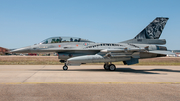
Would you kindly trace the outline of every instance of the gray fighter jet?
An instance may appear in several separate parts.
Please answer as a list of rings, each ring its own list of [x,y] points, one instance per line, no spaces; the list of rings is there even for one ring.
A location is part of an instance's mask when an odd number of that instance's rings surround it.
[[[59,60],[60,58],[60,62],[64,63],[63,70],[68,70],[68,66],[85,64],[86,63],[96,63],[103,62],[104,64],[104,69],[112,71],[116,70],[116,66],[111,62],[116,62],[123,61],[124,65],[130,65],[139,63],[139,59],[149,58],[162,57],[166,56],[168,54],[175,54],[170,52],[169,52],[165,46],[158,46],[166,44],[166,40],[164,39],[159,39],[162,32],[168,19],[169,18],[159,17],[158,17],[154,20],[135,37],[132,39],[125,41],[117,43],[97,43],[87,40],[81,38],[73,37],[52,37],[47,39],[43,41],[38,44],[18,49],[11,51],[14,53],[31,53],[52,52],[56,52],[58,55]]]

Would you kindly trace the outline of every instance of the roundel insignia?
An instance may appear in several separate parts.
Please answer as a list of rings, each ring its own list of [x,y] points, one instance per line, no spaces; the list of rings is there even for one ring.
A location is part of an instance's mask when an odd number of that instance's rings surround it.
[[[87,46],[88,44],[89,43],[84,43],[84,46]]]

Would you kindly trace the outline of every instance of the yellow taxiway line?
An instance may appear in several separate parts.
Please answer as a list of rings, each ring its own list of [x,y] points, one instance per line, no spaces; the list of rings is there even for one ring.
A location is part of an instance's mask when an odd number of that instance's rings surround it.
[[[1,84],[8,84],[6,85],[11,84],[180,84],[180,82],[10,82],[6,83],[0,83]]]

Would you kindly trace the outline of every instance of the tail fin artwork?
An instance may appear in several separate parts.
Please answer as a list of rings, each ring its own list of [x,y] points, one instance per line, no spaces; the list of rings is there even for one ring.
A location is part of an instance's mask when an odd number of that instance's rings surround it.
[[[146,44],[157,44],[162,45],[166,44],[166,40],[164,39],[159,39],[166,24],[168,19],[170,18],[160,17],[155,18],[146,28],[145,28],[135,37],[132,39],[121,42],[122,43],[131,43]]]
[[[157,18],[153,20],[150,24],[139,33],[134,39],[159,39],[159,37],[160,37],[163,30],[167,22],[167,20],[170,18],[161,17],[157,17]]]

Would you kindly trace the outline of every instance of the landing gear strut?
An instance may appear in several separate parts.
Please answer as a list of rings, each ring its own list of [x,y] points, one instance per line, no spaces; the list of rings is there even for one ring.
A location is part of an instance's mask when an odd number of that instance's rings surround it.
[[[116,70],[116,66],[115,65],[110,63],[109,65],[109,63],[105,63],[104,66],[105,71],[106,70],[115,71]]]

